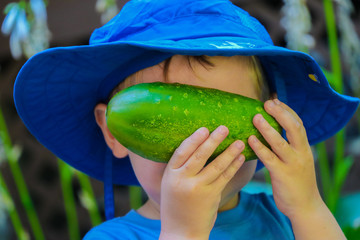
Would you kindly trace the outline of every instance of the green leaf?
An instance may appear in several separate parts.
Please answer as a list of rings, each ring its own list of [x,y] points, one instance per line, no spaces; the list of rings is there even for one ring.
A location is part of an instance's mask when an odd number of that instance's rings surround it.
[[[348,156],[340,163],[339,164],[335,170],[334,176],[335,188],[340,192],[341,189],[345,181],[349,171],[351,168],[354,162],[354,160],[352,156]]]
[[[317,151],[319,167],[321,180],[323,194],[325,202],[329,207],[330,205],[331,194],[333,190],[333,180],[331,176],[331,174],[328,157],[327,155],[327,151],[326,147],[325,142],[321,142],[316,145],[316,151]]]
[[[356,228],[355,228],[348,226],[342,229],[345,235],[348,240],[359,240],[360,238],[360,226]]]
[[[25,0],[21,0],[19,3],[19,7],[25,9],[23,10],[27,10],[28,6],[28,4]]]
[[[329,71],[326,69],[322,67],[323,68],[321,68],[325,76],[332,88],[334,88],[336,83],[335,74],[334,76],[333,72]]]

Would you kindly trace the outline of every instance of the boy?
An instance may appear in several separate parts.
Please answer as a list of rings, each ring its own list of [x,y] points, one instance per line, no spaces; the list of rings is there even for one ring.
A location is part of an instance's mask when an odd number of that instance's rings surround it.
[[[337,94],[330,88],[319,67],[309,55],[274,46],[266,31],[258,21],[226,0],[184,0],[164,1],[133,0],[126,5],[118,16],[92,34],[89,46],[80,46],[50,49],[37,55],[26,63],[16,80],[14,93],[17,111],[33,135],[59,157],[76,168],[105,182],[106,216],[111,219],[113,212],[111,186],[115,184],[140,184],[148,195],[148,201],[139,209],[130,211],[126,216],[110,220],[91,230],[85,238],[90,239],[275,239],[298,239],[345,239],[340,228],[320,197],[316,182],[313,159],[309,145],[329,137],[344,126],[358,106],[358,99]],[[265,194],[251,195],[240,191],[251,178],[260,162],[255,160],[245,162],[242,153],[244,142],[236,141],[211,163],[205,166],[206,161],[214,150],[229,133],[226,126],[220,126],[210,134],[207,128],[201,128],[183,142],[174,153],[168,164],[153,162],[131,152],[116,141],[107,128],[105,116],[106,102],[119,89],[142,82],[176,82],[214,88],[265,101],[272,95],[273,99],[265,102],[265,110],[278,121],[285,131],[286,139],[272,129],[260,114],[253,118],[254,125],[269,143],[272,148],[266,148],[252,135],[248,140],[250,146],[270,172],[273,188],[274,200]]]

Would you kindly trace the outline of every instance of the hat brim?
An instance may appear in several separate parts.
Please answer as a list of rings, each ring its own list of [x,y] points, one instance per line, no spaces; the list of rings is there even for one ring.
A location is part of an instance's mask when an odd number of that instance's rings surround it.
[[[175,41],[167,40],[121,42],[49,49],[34,56],[24,65],[16,79],[14,90],[15,105],[20,116],[31,133],[46,147],[67,163],[90,176],[102,181],[104,180],[104,163],[107,154],[111,154],[104,140],[102,133],[96,123],[93,111],[97,103],[105,101],[113,88],[131,74],[139,70],[156,64],[176,54],[188,55],[230,56],[237,55],[254,55],[258,56],[263,66],[267,78],[270,82],[271,87],[277,91],[279,99],[286,103],[295,110],[302,119],[308,134],[310,144],[314,144],[333,135],[347,123],[355,111],[359,102],[357,98],[342,96],[331,89],[317,63],[307,54],[271,45],[265,42],[252,40],[251,45],[247,39],[239,37],[201,38]],[[113,158],[113,183],[124,185],[139,185],[128,158],[120,159]]]

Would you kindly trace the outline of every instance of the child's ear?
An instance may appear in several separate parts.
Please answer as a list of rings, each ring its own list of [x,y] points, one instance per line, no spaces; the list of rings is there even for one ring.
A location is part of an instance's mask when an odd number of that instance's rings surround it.
[[[109,130],[106,123],[106,114],[105,116],[107,106],[105,105],[107,104],[100,103],[98,104],[97,104],[94,110],[94,113],[96,121],[102,132],[105,140],[107,144],[112,151],[114,156],[118,158],[122,158],[127,156],[128,154],[128,150],[116,140]]]

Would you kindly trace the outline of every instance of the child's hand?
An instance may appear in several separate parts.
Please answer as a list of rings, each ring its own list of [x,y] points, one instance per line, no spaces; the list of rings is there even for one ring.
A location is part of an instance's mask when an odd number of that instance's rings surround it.
[[[295,214],[302,211],[311,211],[322,202],[317,186],[315,172],[313,156],[307,139],[306,132],[301,120],[295,112],[283,103],[276,99],[267,101],[264,106],[266,111],[276,119],[280,125],[285,129],[288,142],[277,132],[268,123],[260,114],[256,115],[253,120],[254,125],[260,132],[269,144],[271,146],[271,150],[264,146],[255,136],[251,136],[248,141],[251,147],[263,163],[270,173],[273,189],[273,193],[276,204],[280,211],[290,218]]]
[[[201,128],[184,141],[174,153],[168,164],[163,176],[161,190],[161,234],[160,239],[208,239],[211,230],[214,224],[219,206],[223,189],[232,178],[244,162],[245,158],[241,153],[244,148],[244,143],[240,141],[236,141],[231,145],[220,155],[204,168],[206,162],[221,142],[225,139],[228,134],[228,128],[221,126],[209,135],[207,128]]]
[[[288,216],[292,224],[293,231],[296,239],[324,239],[328,240],[333,239],[346,239],[341,229],[336,220],[325,204],[322,200],[317,187],[313,157],[307,138],[305,130],[301,120],[293,110],[283,103],[276,99],[265,102],[265,110],[276,119],[286,132],[288,142],[265,121],[261,115],[256,115],[253,120],[255,127],[259,130],[271,147],[271,150],[264,146],[255,136],[251,136],[248,141],[251,147],[270,172],[274,198],[277,206],[281,212]]]

